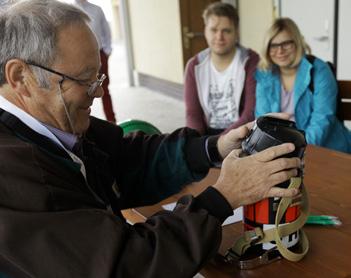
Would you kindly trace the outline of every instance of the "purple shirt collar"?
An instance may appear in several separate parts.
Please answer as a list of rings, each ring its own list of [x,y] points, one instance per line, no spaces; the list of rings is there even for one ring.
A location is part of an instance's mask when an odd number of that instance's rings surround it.
[[[57,138],[64,146],[66,148],[71,151],[72,151],[74,145],[76,144],[78,140],[78,136],[75,135],[61,130],[46,124],[42,123],[45,127],[49,129]]]

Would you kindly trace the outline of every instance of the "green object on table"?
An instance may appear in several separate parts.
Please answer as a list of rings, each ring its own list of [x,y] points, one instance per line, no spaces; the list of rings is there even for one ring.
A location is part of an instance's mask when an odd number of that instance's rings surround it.
[[[335,216],[325,215],[309,215],[307,220],[306,223],[306,224],[317,225],[326,225],[339,226],[343,223],[339,220],[339,218]]]
[[[161,134],[160,130],[156,127],[150,123],[142,120],[132,119],[124,121],[118,123],[119,126],[123,129],[124,135],[125,135],[131,132],[141,131],[148,135],[157,134]]]

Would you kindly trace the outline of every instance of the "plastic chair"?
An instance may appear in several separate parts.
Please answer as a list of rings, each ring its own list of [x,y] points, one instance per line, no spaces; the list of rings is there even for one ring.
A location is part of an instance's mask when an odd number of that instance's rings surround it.
[[[156,127],[150,123],[142,120],[133,119],[129,119],[118,123],[119,126],[123,129],[124,135],[125,135],[132,132],[141,131],[148,135],[157,134],[161,134],[161,131]]]

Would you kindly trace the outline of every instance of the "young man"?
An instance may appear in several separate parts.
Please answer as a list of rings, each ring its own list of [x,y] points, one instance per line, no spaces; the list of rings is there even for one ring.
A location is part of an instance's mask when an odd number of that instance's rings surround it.
[[[293,150],[293,145],[285,144],[245,158],[239,158],[240,140],[249,132],[245,126],[220,137],[201,138],[193,129],[180,129],[169,135],[146,136],[140,133],[124,138],[121,128],[110,123],[90,117],[90,107],[95,99],[103,95],[101,86],[105,77],[99,74],[100,64],[99,46],[88,24],[88,16],[75,7],[53,0],[22,0],[0,15],[0,112],[0,277],[74,277],[99,278],[122,277],[191,277],[217,252],[221,239],[221,224],[235,207],[271,196],[295,196],[298,191],[273,187],[296,174],[301,161],[295,158],[278,158]],[[180,199],[174,212],[160,212],[142,223],[132,226],[127,223],[121,214],[121,209],[152,204],[180,190],[185,185],[206,176],[211,164],[226,156],[219,180],[198,196],[186,196]]]
[[[258,56],[254,51],[244,48],[238,43],[239,37],[239,19],[237,11],[232,5],[225,3],[217,2],[208,6],[204,11],[203,15],[205,26],[205,37],[209,47],[190,59],[187,65],[185,75],[185,88],[186,122],[187,126],[196,129],[202,134],[217,134],[240,126],[254,119],[255,95],[255,88],[256,84],[254,75],[258,61]]]
[[[112,100],[109,91],[109,79],[108,60],[110,55],[112,51],[111,42],[111,33],[110,28],[103,11],[99,6],[93,4],[86,0],[75,0],[75,5],[82,9],[86,13],[89,15],[90,19],[89,25],[96,36],[99,46],[100,50],[101,68],[100,72],[105,74],[106,78],[102,86],[104,91],[104,94],[102,98],[104,112],[107,120],[113,123],[116,123],[116,119],[115,114],[113,110]]]

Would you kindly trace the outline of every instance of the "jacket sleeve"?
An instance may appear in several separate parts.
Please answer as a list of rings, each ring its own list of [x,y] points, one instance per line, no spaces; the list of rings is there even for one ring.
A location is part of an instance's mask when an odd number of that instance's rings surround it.
[[[184,98],[186,111],[186,126],[197,130],[200,134],[204,134],[206,130],[207,125],[205,119],[204,113],[200,103],[196,82],[195,71],[195,66],[197,62],[197,58],[193,57],[187,64],[185,72]]]
[[[232,129],[242,126],[242,125],[254,120],[255,98],[256,83],[255,76],[256,69],[259,57],[253,50],[249,50],[250,55],[245,67],[246,76],[245,81],[242,98],[241,99],[242,111],[241,111],[239,119],[225,130],[225,133]]]
[[[312,103],[311,116],[308,124],[305,129],[306,135],[306,139],[309,144],[321,145],[325,145],[326,140],[334,125],[336,120],[337,87],[336,80],[328,65],[319,59],[315,59],[314,64],[314,74],[313,78],[314,86],[314,93],[309,92],[309,96],[313,98]]]
[[[178,192],[186,185],[192,182],[202,179],[208,172],[211,165],[206,152],[205,143],[206,137],[200,137],[195,130],[187,128],[179,129],[170,134],[156,135],[146,135],[141,132],[132,133],[124,137],[120,128],[107,122],[92,118],[92,123],[89,131],[89,135],[98,146],[106,153],[110,156],[110,170],[116,179],[116,185],[120,196],[121,208],[127,208],[154,204],[167,197]]]
[[[173,194],[178,192],[186,185],[192,182],[202,179],[208,172],[210,165],[205,148],[205,138],[198,137],[198,133],[191,129],[180,129],[168,135],[160,135],[148,136],[138,133],[133,134],[123,139],[123,148],[117,157],[118,161],[117,172],[117,181],[121,194],[122,207],[132,207],[151,204],[155,203]]]
[[[149,218],[145,223],[141,223],[131,226],[122,219],[103,210],[93,209],[80,209],[68,211],[42,212],[0,209],[0,217],[2,221],[2,227],[0,235],[1,252],[0,261],[1,270],[12,277],[63,277],[110,278],[115,277],[132,278],[136,277],[163,278],[193,277],[206,262],[215,255],[221,240],[221,224],[223,219],[231,214],[224,209],[218,216],[212,215],[201,206],[201,197],[184,196],[178,203],[173,212],[160,212]],[[204,191],[203,195],[209,194]]]

